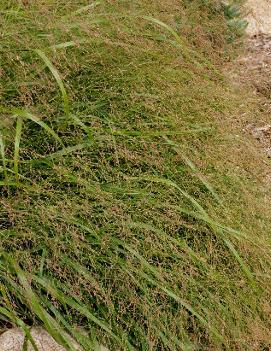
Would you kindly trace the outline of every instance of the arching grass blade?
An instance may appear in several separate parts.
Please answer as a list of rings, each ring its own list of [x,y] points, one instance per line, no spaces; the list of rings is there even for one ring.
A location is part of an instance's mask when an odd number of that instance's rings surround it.
[[[14,171],[17,183],[19,183],[19,162],[20,144],[22,131],[23,123],[23,118],[20,116],[18,116],[17,119],[15,136],[14,145]]]

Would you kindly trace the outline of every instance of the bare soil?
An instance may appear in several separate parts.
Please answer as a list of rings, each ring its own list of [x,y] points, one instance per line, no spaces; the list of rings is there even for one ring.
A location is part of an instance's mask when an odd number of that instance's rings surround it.
[[[239,57],[233,69],[235,78],[234,80],[239,84],[244,84],[253,89],[254,94],[260,96],[264,110],[271,111],[271,35],[271,0],[248,0],[246,4],[247,18],[248,23],[247,32],[248,36],[245,45],[245,50],[243,55]],[[258,140],[259,150],[269,157],[271,157],[271,125],[255,120],[255,122],[246,126],[244,131],[250,133],[254,138]]]
[[[271,34],[271,1],[269,0],[247,0],[246,7],[247,5],[248,13],[247,18],[248,22],[247,33],[251,36],[257,35],[261,33],[267,34]]]

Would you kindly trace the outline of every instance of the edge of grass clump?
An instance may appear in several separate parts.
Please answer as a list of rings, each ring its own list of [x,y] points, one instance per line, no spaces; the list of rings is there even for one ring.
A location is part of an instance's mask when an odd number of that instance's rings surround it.
[[[253,120],[261,102],[246,89],[236,91],[223,68],[238,52],[245,24],[235,5],[226,5],[219,1],[152,1],[124,2],[101,1],[90,4],[85,1],[18,4],[14,0],[0,5],[3,40],[1,44],[0,153],[2,159],[0,184],[1,192],[0,232],[1,238],[0,273],[0,331],[18,325],[37,350],[29,329],[35,325],[42,325],[56,341],[68,350],[74,349],[70,336],[85,350],[95,350],[101,342],[112,350],[249,350],[270,347],[270,287],[266,279],[270,274],[270,241],[267,231],[271,219],[266,192],[261,190],[267,168],[265,161],[254,152],[255,146],[242,131],[245,124]]]

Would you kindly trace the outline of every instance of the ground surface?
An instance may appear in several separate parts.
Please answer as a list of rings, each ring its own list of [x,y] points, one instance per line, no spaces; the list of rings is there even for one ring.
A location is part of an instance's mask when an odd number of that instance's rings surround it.
[[[248,24],[247,31],[250,36],[257,35],[261,33],[267,34],[265,35],[271,34],[271,9],[270,0],[248,0],[246,4],[248,11],[249,15],[247,16],[248,22]]]
[[[22,351],[23,349],[25,337],[24,332],[20,329],[16,329],[14,328],[0,335],[0,351]],[[65,349],[57,344],[52,337],[41,328],[33,328],[31,332],[35,345],[39,351],[64,351]],[[28,341],[27,350],[30,351],[35,351],[34,347],[32,346],[30,341]]]
[[[271,73],[271,2],[267,0],[262,1],[248,1],[246,6],[248,10],[249,16],[247,17],[248,23],[247,32],[250,37],[246,40],[245,51],[236,62],[236,71],[237,77],[236,81],[242,82],[242,84],[249,86],[253,89],[255,95],[258,95],[262,97],[262,102],[269,111],[271,107],[270,103]],[[267,156],[271,157],[271,123],[264,124],[256,119],[253,123],[248,124],[244,129],[253,136],[258,141],[259,147],[259,152],[264,152]],[[270,180],[269,174],[267,177],[267,184]]]

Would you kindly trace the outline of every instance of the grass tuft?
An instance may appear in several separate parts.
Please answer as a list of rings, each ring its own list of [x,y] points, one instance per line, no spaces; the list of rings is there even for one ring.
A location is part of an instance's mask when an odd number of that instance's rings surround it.
[[[176,351],[208,350],[243,351],[269,349],[271,340],[270,307],[271,246],[268,230],[271,224],[269,188],[267,176],[270,172],[268,161],[258,154],[257,142],[244,133],[247,124],[255,123],[255,118],[264,125],[269,123],[269,114],[260,98],[244,86],[236,88],[225,71],[239,52],[242,17],[237,7],[228,7],[218,0],[197,0],[71,1],[57,0],[20,3],[13,1],[0,2],[1,25],[0,116],[1,193],[0,202],[0,332],[14,326],[21,327],[35,350],[30,331],[32,326],[41,325],[67,350],[75,350],[71,337],[86,351],[99,350],[101,343],[111,350]]]

